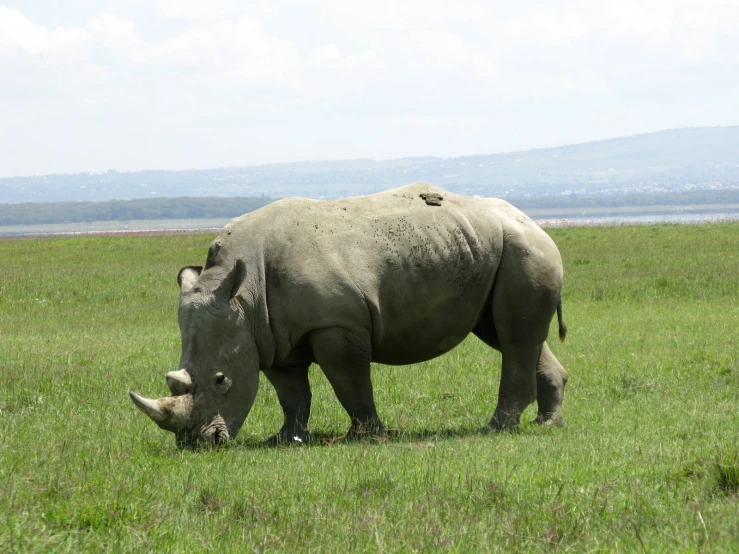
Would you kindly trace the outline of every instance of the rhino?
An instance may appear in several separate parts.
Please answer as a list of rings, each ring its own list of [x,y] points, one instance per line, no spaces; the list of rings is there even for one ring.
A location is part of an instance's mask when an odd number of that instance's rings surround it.
[[[178,446],[222,443],[236,436],[254,403],[262,372],[274,388],[284,414],[284,425],[269,442],[308,442],[312,394],[307,369],[314,363],[321,367],[351,421],[347,437],[383,435],[385,429],[376,409],[370,372],[371,362],[393,365],[413,364],[440,356],[458,345],[471,333],[502,354],[502,368],[496,410],[483,430],[516,430],[523,410],[536,400],[538,407],[537,423],[563,425],[562,405],[568,374],[546,344],[551,321],[557,313],[560,340],[566,335],[561,298],[563,271],[561,256],[553,240],[528,217],[504,200],[462,196],[422,182],[374,194],[337,200],[283,199],[230,221],[209,247],[205,266],[186,266],[178,272],[181,355],[178,369],[165,375],[172,396],[152,400],[130,392],[133,403],[163,429],[174,432]]]

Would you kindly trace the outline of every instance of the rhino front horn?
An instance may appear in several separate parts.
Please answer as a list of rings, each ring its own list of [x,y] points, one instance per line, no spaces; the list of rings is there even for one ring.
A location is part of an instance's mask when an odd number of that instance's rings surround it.
[[[145,398],[134,392],[129,392],[130,396],[134,404],[154,421],[163,429],[175,432],[185,427],[190,417],[192,410],[192,395],[187,395],[175,396],[153,400]]]
[[[137,407],[156,422],[161,423],[167,420],[167,416],[159,405],[159,400],[153,400],[143,397],[132,391],[129,393],[132,400]]]

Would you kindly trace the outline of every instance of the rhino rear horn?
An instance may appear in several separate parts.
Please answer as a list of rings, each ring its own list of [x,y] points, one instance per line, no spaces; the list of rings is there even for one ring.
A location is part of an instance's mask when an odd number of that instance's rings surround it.
[[[188,372],[184,368],[177,371],[171,371],[167,373],[166,378],[167,385],[173,395],[181,395],[190,393],[192,389],[192,381]]]
[[[134,392],[129,392],[130,396],[133,402],[137,407],[159,425],[163,429],[175,432],[186,427],[190,419],[192,411],[192,395],[184,395],[162,398],[154,400],[143,397]]]

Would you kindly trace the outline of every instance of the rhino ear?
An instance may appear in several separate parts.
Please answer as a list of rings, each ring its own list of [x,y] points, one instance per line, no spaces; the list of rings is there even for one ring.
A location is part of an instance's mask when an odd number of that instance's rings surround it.
[[[178,274],[177,280],[180,287],[180,291],[184,294],[190,291],[199,277],[203,267],[201,266],[187,266],[182,268]]]
[[[243,260],[238,259],[235,264],[217,288],[215,292],[220,298],[224,298],[230,301],[240,293],[245,283],[246,275],[246,266]]]

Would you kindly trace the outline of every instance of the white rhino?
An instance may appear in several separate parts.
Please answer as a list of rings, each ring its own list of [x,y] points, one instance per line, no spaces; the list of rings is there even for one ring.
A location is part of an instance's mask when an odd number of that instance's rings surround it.
[[[189,266],[179,272],[180,297],[179,316],[182,350],[179,368],[165,377],[173,396],[151,401],[131,392],[132,401],[162,428],[174,432],[180,445],[229,440],[237,434],[254,402],[261,370],[274,387],[284,413],[284,425],[271,441],[309,441],[308,424],[312,400],[307,370],[312,363],[319,364],[351,419],[350,435],[383,433],[383,426],[376,410],[370,374],[370,362],[397,365],[416,363],[436,357],[459,345],[471,332],[502,354],[502,371],[497,406],[486,430],[516,429],[525,407],[537,399],[539,423],[562,424],[562,403],[567,374],[546,344],[551,319],[557,312],[561,340],[566,332],[561,313],[562,261],[555,243],[531,219],[503,200],[475,198],[449,193],[423,182],[371,195],[327,202],[295,198],[281,200],[231,221],[210,246],[205,267]]]

